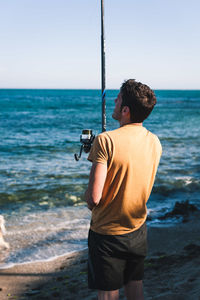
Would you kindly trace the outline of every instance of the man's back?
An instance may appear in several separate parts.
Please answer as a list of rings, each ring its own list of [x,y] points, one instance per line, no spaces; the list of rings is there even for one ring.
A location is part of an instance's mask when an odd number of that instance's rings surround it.
[[[157,137],[142,126],[131,123],[115,130],[100,134],[96,139],[88,159],[97,163],[102,163],[107,165],[107,175],[102,194],[101,200],[98,206],[94,207],[92,214],[91,229],[96,232],[102,234],[116,235],[128,233],[137,230],[145,222],[147,213],[146,204],[151,192],[161,154],[161,146]]]

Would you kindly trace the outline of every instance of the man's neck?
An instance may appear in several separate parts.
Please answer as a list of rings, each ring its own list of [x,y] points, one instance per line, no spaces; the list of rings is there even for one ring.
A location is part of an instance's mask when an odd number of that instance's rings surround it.
[[[120,127],[130,124],[137,126],[142,126],[143,125],[142,121],[141,123],[133,123],[130,121],[120,121],[119,124],[120,122]]]

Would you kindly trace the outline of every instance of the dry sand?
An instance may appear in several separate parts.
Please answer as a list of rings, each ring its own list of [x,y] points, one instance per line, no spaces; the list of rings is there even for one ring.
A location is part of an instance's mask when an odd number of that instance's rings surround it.
[[[145,299],[179,300],[200,300],[200,212],[194,214],[190,220],[172,227],[166,227],[160,228],[152,227],[148,229],[149,249],[149,253],[145,263],[145,270],[144,287]],[[62,257],[49,262],[45,262],[33,263],[15,266],[11,268],[0,270],[0,300],[10,299],[27,300],[57,299],[61,300],[88,299],[96,299],[96,292],[87,289],[87,250],[82,252]],[[120,292],[120,299],[124,299],[123,288]]]

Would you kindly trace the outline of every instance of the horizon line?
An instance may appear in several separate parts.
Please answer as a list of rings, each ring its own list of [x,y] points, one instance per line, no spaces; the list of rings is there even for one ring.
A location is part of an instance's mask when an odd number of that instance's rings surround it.
[[[2,89],[0,86],[0,90],[96,90],[101,91],[101,88],[26,88],[16,88],[12,87],[6,88],[3,87]],[[153,90],[166,90],[183,91],[200,91],[200,88],[150,88]],[[107,88],[106,91],[115,90],[119,90],[119,88]]]

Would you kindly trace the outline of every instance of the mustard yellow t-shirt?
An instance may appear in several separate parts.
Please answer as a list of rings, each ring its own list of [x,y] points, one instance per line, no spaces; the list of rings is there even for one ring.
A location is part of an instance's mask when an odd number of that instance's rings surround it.
[[[121,127],[115,130],[102,133],[96,137],[88,157],[89,161],[105,164],[107,165],[107,176],[105,182],[101,199],[98,205],[92,209],[91,230],[101,234],[116,235],[128,233],[136,230],[142,226],[146,219],[147,215],[147,210],[146,203],[150,195],[154,183],[155,177],[162,151],[162,148],[158,137],[142,126],[136,125],[132,123]]]

